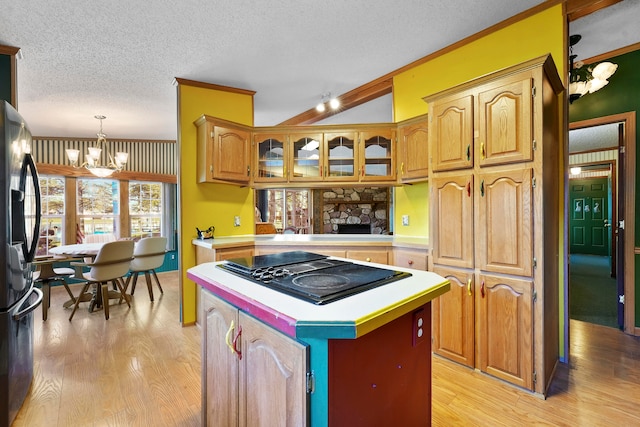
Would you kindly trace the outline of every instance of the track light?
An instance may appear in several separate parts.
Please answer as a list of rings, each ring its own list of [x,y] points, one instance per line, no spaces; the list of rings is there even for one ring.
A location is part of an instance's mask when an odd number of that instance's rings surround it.
[[[317,111],[321,113],[326,111],[326,105],[328,102],[330,109],[335,110],[340,107],[340,101],[335,97],[331,97],[331,92],[326,92],[321,95],[321,101],[315,107]]]

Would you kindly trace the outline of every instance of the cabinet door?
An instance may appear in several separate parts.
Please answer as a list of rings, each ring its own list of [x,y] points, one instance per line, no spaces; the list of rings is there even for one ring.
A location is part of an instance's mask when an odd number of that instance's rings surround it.
[[[356,132],[334,132],[334,133],[324,133],[325,157],[326,161],[323,173],[324,180],[343,181],[355,181],[359,178],[357,172],[358,168],[356,152]]]
[[[477,163],[481,166],[485,166],[533,160],[532,140],[533,124],[533,111],[532,80],[529,74],[526,77],[519,75],[501,80],[501,83],[493,84],[485,90],[481,90],[478,95],[478,120],[477,127],[479,134],[476,144]]]
[[[480,370],[529,390],[533,390],[533,319],[532,302],[533,282],[529,280],[504,278],[485,275],[479,275],[477,285],[478,289],[476,293],[477,315],[477,334],[479,366]]]
[[[238,324],[237,309],[229,304],[214,296],[208,291],[201,289],[201,296],[203,313],[202,330],[202,362],[202,425],[209,426],[226,426],[237,425],[238,405],[238,367],[237,356],[229,350],[226,344],[226,335],[234,336]]]
[[[434,272],[444,277],[450,281],[451,287],[450,291],[433,300],[432,304],[433,314],[433,352],[469,367],[474,367],[474,342],[475,334],[474,327],[475,323],[474,312],[474,276],[472,270],[466,270],[434,266]]]
[[[475,231],[478,237],[477,254],[477,265],[480,270],[526,276],[532,276],[533,252],[533,212],[532,189],[532,171],[529,167],[522,170],[512,170],[478,175],[478,223]]]
[[[474,266],[473,192],[473,175],[469,173],[463,175],[433,178],[431,182],[432,229],[433,249],[433,264],[445,264],[451,266],[471,268]]]
[[[287,170],[286,145],[287,137],[283,134],[253,134],[255,147],[254,182],[287,182]]]
[[[214,143],[213,176],[217,179],[248,183],[250,179],[250,157],[249,142],[250,134],[245,130],[214,126]]]
[[[363,131],[359,133],[360,148],[361,154],[359,172],[359,181],[391,181],[396,179],[394,158],[395,154],[394,143],[395,145],[395,131],[388,129],[382,129],[373,131]]]
[[[321,181],[324,175],[322,141],[322,133],[318,134],[293,134],[289,135],[291,155],[289,178],[290,181]]]
[[[304,426],[308,424],[308,398],[306,384],[306,374],[308,370],[307,347],[240,311],[239,315],[242,328],[242,336],[240,368],[239,413],[239,426]],[[217,424],[221,426],[232,424]]]
[[[433,171],[440,171],[471,168],[473,163],[473,96],[468,95],[452,99],[434,101],[431,112],[432,121],[431,126],[431,145],[433,153],[432,166]]]
[[[428,124],[426,119],[419,123],[404,125],[399,127],[399,139],[400,164],[399,168],[400,178],[402,181],[428,177],[429,171],[428,163],[429,161],[428,138]]]

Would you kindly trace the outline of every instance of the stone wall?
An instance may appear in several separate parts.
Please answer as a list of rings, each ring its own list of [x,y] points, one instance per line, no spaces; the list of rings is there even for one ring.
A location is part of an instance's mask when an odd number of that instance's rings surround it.
[[[323,234],[337,233],[338,224],[371,224],[372,234],[388,234],[389,189],[385,188],[375,188],[333,188],[329,190],[323,190],[322,201],[322,212]]]

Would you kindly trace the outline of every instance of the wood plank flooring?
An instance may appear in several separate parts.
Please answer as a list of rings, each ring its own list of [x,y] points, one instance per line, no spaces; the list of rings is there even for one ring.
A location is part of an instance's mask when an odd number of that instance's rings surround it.
[[[199,426],[201,422],[200,409],[200,330],[196,327],[182,327],[179,322],[178,272],[159,273],[165,293],[151,304],[145,286],[138,286],[131,310],[124,305],[111,305],[110,321],[105,321],[102,311],[90,313],[85,309],[78,310],[72,322],[68,321],[69,311],[61,306],[68,296],[60,286],[53,289],[49,320],[42,322],[40,309],[34,314],[36,323],[34,378],[31,390],[13,426]],[[621,426],[640,425],[640,339],[626,335],[616,329],[571,320],[571,356],[569,364],[560,364],[547,400],[439,357],[433,357],[433,426]]]
[[[35,311],[34,379],[30,392],[12,426],[200,426],[200,330],[196,327],[181,327],[179,320],[178,272],[158,273],[165,294],[154,287],[155,302],[151,304],[144,281],[138,283],[131,309],[113,300],[110,306],[110,319],[105,321],[103,310],[88,313],[86,302],[81,304],[72,321],[67,321],[71,311],[61,306],[68,296],[62,287],[52,288],[48,320],[43,323],[40,310]],[[79,292],[76,284],[73,293]]]

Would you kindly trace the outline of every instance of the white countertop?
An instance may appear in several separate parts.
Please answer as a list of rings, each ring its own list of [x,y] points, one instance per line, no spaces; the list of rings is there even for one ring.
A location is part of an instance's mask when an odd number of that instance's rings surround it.
[[[323,305],[316,305],[241,278],[214,266],[220,262],[203,264],[190,268],[187,273],[189,278],[223,299],[289,335],[301,338],[307,337],[324,338],[356,338],[424,305],[436,297],[448,291],[450,287],[449,281],[435,273],[371,263],[361,263],[382,268],[391,268],[413,273],[411,277],[400,280]]]
[[[270,245],[274,246],[292,244],[308,244],[321,245],[325,244],[330,245],[339,244],[360,246],[377,245],[412,247],[423,249],[428,249],[428,238],[391,235],[361,234],[277,234],[273,235],[246,235],[217,237],[213,239],[193,239],[192,244],[212,249],[253,244],[266,246]]]

